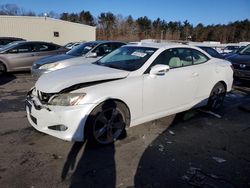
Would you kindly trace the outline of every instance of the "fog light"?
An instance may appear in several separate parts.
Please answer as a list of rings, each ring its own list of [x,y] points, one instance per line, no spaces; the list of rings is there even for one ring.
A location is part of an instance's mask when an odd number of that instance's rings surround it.
[[[52,130],[61,131],[65,131],[69,128],[67,126],[63,125],[55,125],[53,126],[49,126],[48,128]]]

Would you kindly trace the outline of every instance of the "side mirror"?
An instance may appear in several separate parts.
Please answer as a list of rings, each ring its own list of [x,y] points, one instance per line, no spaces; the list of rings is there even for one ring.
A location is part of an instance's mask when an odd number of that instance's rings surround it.
[[[171,68],[167,65],[158,64],[160,65],[156,65],[152,67],[150,71],[150,75],[154,77],[157,76],[161,76],[166,74],[164,73],[167,73],[170,69]]]
[[[97,57],[97,53],[93,52],[90,52],[87,56],[87,58],[96,58]]]

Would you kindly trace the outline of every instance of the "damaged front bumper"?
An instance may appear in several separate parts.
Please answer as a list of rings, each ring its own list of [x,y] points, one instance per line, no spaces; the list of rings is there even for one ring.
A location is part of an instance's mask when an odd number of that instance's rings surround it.
[[[84,128],[87,117],[94,107],[94,104],[79,105],[73,106],[58,106],[46,105],[42,104],[36,96],[32,96],[29,91],[25,102],[25,106],[29,123],[37,130],[39,131],[67,141],[84,141]]]

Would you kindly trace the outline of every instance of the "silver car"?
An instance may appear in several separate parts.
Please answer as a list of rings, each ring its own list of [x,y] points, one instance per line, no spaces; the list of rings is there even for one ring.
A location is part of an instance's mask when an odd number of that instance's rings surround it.
[[[69,66],[82,64],[87,63],[92,63],[98,60],[105,55],[106,55],[118,48],[124,45],[126,45],[126,43],[114,41],[90,41],[92,42],[87,42],[83,43],[69,51],[65,54],[53,56],[46,57],[41,59],[37,61],[33,64],[31,72],[32,72],[32,75],[38,77],[45,73],[46,73],[67,67]]]
[[[33,63],[34,62],[39,59],[46,56],[64,53],[68,50],[60,46],[52,43],[42,42],[37,42],[17,41],[19,42],[14,42],[7,45],[0,49],[0,71],[1,73],[5,72],[20,71],[30,70],[31,67]]]

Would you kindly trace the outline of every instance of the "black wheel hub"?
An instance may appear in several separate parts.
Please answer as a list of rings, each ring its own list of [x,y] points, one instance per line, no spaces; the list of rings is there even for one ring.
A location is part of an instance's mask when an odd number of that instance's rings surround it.
[[[102,144],[107,144],[111,143],[117,139],[118,139],[124,129],[125,125],[125,119],[121,111],[118,110],[120,109],[110,108],[109,108],[100,113],[97,117],[95,121],[93,126],[94,136],[97,141],[98,142]]]

